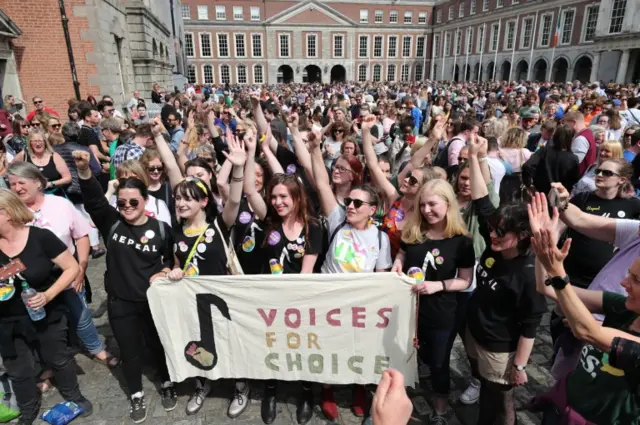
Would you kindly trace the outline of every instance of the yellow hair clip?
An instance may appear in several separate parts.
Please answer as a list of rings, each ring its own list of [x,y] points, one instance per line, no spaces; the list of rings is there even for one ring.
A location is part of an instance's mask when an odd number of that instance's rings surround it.
[[[184,177],[182,181],[190,182],[194,182],[205,194],[208,194],[207,186],[204,184],[202,180],[196,177]]]

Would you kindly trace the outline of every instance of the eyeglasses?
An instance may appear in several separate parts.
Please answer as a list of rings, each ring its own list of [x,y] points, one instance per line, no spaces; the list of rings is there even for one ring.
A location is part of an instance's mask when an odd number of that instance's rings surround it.
[[[114,109],[105,109],[105,112],[110,113],[112,113],[116,110]]]
[[[348,197],[344,199],[344,203],[346,207],[350,206],[352,202],[357,210],[359,208],[364,204],[371,205],[371,203],[359,199],[355,199]]]
[[[595,171],[595,175],[597,176],[601,175],[605,177],[619,176],[619,174],[614,172],[614,171],[603,169],[597,168]]]
[[[117,207],[121,209],[126,207],[127,205],[127,201],[131,207],[136,208],[140,205],[140,201],[137,199],[128,199],[130,200],[122,199],[118,199],[117,202]]]
[[[163,166],[151,166],[147,168],[147,170],[149,173],[158,172],[160,173],[163,172],[164,168]]]
[[[35,100],[33,101],[34,105],[41,104],[44,102],[41,100]]]
[[[341,166],[336,166],[334,169],[334,170],[339,172],[340,173],[352,172],[352,170]]]

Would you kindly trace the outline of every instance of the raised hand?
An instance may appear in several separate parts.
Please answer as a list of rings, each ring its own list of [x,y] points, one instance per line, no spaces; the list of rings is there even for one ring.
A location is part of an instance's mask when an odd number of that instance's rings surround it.
[[[287,120],[287,124],[290,129],[292,130],[296,130],[298,129],[299,121],[299,116],[297,112],[292,112],[289,116]]]
[[[154,137],[164,133],[166,130],[162,122],[160,117],[155,117],[151,120],[150,124],[151,124],[152,133]]]
[[[436,122],[436,123],[432,129],[430,135],[436,139],[436,140],[440,140],[444,137],[446,130],[446,124],[445,120],[441,119]]]
[[[361,130],[363,131],[370,132],[370,131],[374,126],[376,121],[376,117],[372,115],[367,115],[361,122]]]
[[[549,229],[541,229],[531,240],[536,257],[544,267],[548,274],[553,276],[564,275],[563,261],[567,256],[569,252],[571,244],[571,240],[569,237],[564,243],[562,249],[557,249],[557,244],[554,240],[552,233]]]
[[[85,151],[77,150],[72,152],[73,157],[76,165],[77,170],[81,171],[85,171],[89,169],[90,153]]]
[[[234,137],[232,136],[226,140],[229,148],[229,152],[223,151],[223,153],[225,156],[234,166],[243,167],[247,159],[247,155],[243,141],[239,141]]]
[[[557,190],[557,204],[563,208],[569,203],[570,195],[569,191],[560,183],[556,182],[557,183],[551,183],[552,188]]]
[[[558,209],[554,207],[552,216],[549,215],[549,209],[547,199],[544,193],[536,192],[528,206],[529,222],[533,236],[537,236],[542,229],[547,229],[553,232],[552,237],[557,241],[558,236],[556,231],[558,222]]]
[[[248,128],[245,133],[243,140],[245,144],[245,146],[248,152],[250,152],[255,153],[257,144],[256,135],[256,134],[253,129],[254,128]]]
[[[190,111],[188,114],[187,127],[190,128],[194,128],[195,126],[195,111]]]
[[[474,156],[481,157],[486,156],[488,145],[487,140],[479,136],[475,135],[469,143],[469,155],[471,156],[476,155]]]
[[[307,133],[307,138],[310,150],[316,148],[320,149],[321,139],[321,135],[319,131],[318,130],[314,130],[312,131]]]

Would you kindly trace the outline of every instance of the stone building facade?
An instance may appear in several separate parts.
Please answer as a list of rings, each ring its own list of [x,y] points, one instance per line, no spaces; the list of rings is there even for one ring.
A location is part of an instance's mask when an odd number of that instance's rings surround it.
[[[9,18],[21,32],[7,44],[15,61],[15,72],[19,86],[3,86],[3,93],[16,95],[24,99],[30,111],[32,96],[42,96],[46,105],[56,110],[65,118],[67,109],[66,101],[76,97],[76,85],[81,98],[92,95],[98,98],[108,93],[118,104],[126,104],[135,90],[139,90],[142,97],[149,99],[154,81],[171,91],[176,84],[181,88],[185,78],[185,59],[182,51],[184,30],[181,14],[181,0],[64,0],[62,3],[67,21],[69,43],[66,42],[62,11],[58,0],[42,0],[36,1],[4,0],[1,4],[3,14]],[[77,83],[73,80],[72,61],[75,67]],[[68,43],[71,47],[73,60],[68,53]]]

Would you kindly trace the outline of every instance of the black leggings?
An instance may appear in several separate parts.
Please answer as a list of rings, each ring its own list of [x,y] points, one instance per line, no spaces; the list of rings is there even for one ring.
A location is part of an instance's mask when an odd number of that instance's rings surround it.
[[[132,302],[109,296],[108,301],[108,311],[109,321],[120,350],[123,373],[131,395],[142,391],[142,364],[143,340],[145,341],[152,359],[155,363],[162,383],[171,380],[167,369],[163,347],[161,343],[147,302]]]

